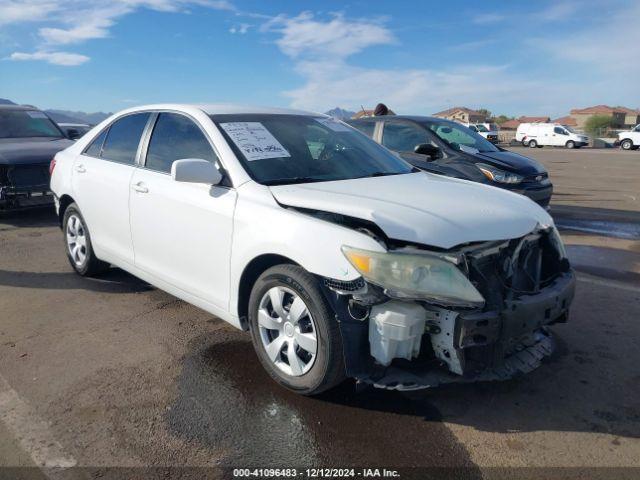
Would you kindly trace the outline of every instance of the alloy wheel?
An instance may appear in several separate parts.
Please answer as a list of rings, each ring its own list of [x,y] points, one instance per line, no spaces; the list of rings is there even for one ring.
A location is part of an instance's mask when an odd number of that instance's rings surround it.
[[[263,347],[270,361],[280,370],[289,376],[301,376],[307,373],[312,367],[316,358],[318,343],[317,331],[316,326],[307,306],[299,295],[289,288],[281,286],[277,286],[268,290],[263,296],[259,304],[258,319],[259,332]]]

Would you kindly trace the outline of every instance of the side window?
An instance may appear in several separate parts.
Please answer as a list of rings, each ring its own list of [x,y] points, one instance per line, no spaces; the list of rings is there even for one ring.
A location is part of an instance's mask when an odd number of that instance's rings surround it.
[[[357,129],[370,138],[373,138],[375,127],[375,123],[377,122],[358,122],[354,123],[349,124],[356,129]]]
[[[191,158],[200,159],[216,162],[217,158],[211,146],[201,130],[193,121],[183,115],[171,113],[161,113],[156,122],[148,147],[145,166],[150,169],[163,172],[170,172],[172,163],[176,160]]]
[[[107,136],[102,149],[102,153],[101,157],[105,159],[127,164],[134,164],[136,154],[142,134],[151,113],[139,113],[126,116],[113,123],[109,129]]]
[[[566,135],[566,133],[564,129],[560,127],[554,127],[554,133],[562,135]]]
[[[106,128],[95,138],[85,150],[84,154],[94,157],[100,157],[105,138],[109,129]]]
[[[419,144],[426,143],[430,143],[427,137],[426,131],[416,125],[405,123],[385,122],[384,127],[382,144],[391,150],[403,152],[413,152],[415,147]]]

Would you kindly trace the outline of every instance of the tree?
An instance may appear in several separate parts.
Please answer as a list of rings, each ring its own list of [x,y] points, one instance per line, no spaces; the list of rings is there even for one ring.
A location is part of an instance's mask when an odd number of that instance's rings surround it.
[[[493,120],[496,124],[500,125],[509,120],[512,120],[513,118],[514,117],[509,117],[505,115],[502,114],[493,118]]]
[[[477,110],[480,113],[484,115],[487,119],[491,117],[491,112],[485,108],[481,108]]]
[[[603,129],[604,130],[612,127],[613,121],[613,117],[606,115],[593,115],[586,120],[584,128],[586,132],[594,136],[601,134]]]

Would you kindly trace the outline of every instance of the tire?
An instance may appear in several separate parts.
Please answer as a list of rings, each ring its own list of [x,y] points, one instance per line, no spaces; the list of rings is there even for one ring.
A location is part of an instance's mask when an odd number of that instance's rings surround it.
[[[65,242],[65,249],[69,262],[74,270],[81,276],[92,276],[102,272],[109,268],[109,264],[102,261],[96,257],[92,247],[90,235],[84,219],[76,203],[71,203],[64,212],[63,221],[63,231]]]
[[[568,149],[572,149],[576,148],[576,145],[574,141],[570,140],[566,142],[565,147]]]
[[[530,140],[528,143],[529,148],[536,148],[538,145],[537,141],[535,140]]]
[[[298,265],[276,265],[265,271],[254,284],[249,300],[248,317],[253,345],[259,360],[271,377],[282,386],[297,393],[305,395],[315,395],[336,386],[345,379],[342,341],[335,315],[321,292],[316,278]],[[315,355],[313,351],[313,338],[315,338]]]
[[[630,150],[634,149],[634,147],[633,142],[629,139],[624,139],[621,143],[620,145],[621,149],[626,150]]]

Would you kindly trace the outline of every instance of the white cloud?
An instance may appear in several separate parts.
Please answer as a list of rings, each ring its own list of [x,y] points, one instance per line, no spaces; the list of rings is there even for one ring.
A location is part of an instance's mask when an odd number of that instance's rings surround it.
[[[188,13],[187,8],[197,6],[218,10],[237,12],[236,6],[226,0],[62,0],[55,2],[48,0],[0,0],[0,25],[23,23],[29,21],[37,21],[47,23],[38,32],[41,42],[35,53],[15,53],[16,59],[24,59],[27,54],[29,60],[41,60],[53,63],[52,59],[57,58],[56,64],[79,65],[87,61],[88,57],[67,52],[50,52],[57,45],[66,45],[82,43],[88,40],[104,38],[110,36],[110,28],[122,17],[143,8],[165,12],[179,12]],[[70,55],[75,57],[64,57]]]
[[[396,40],[392,32],[378,22],[371,20],[346,20],[342,14],[334,14],[330,20],[326,21],[319,20],[310,12],[304,12],[294,17],[278,16],[265,23],[261,30],[280,33],[280,38],[275,42],[285,54],[293,58],[305,56],[344,58],[361,51],[366,48],[374,45],[393,44]]]
[[[35,60],[44,61],[53,65],[70,66],[75,66],[80,65],[90,60],[88,56],[67,52],[50,52],[41,51],[33,53],[26,53],[18,52],[12,53],[9,57],[10,60],[17,61],[31,61]]]
[[[33,21],[39,21],[47,18],[50,13],[56,10],[57,4],[51,1],[42,1],[26,2],[10,0],[0,0],[0,25],[13,23]]]
[[[249,29],[252,25],[245,23],[241,23],[240,25],[231,27],[229,30],[230,33],[235,34],[242,34],[242,35],[247,33]]]
[[[305,84],[301,87],[284,93],[294,107],[322,111],[329,105],[339,105],[352,108],[362,105],[370,107],[378,102],[383,102],[396,111],[420,114],[429,114],[456,104],[479,106],[488,99],[493,99],[492,105],[501,102],[505,105],[521,97],[523,89],[536,87],[534,82],[509,75],[507,66],[467,66],[463,69],[438,70],[426,69],[376,69],[356,67],[343,63],[337,64],[333,62],[320,63],[314,62],[301,62],[297,67],[297,72],[305,78]],[[478,82],[478,78],[483,78],[482,82]]]
[[[578,10],[579,6],[578,4],[572,1],[565,1],[563,2],[558,2],[554,3],[549,7],[537,13],[536,16],[540,19],[548,21],[568,20]]]
[[[578,31],[565,33],[561,32],[552,39],[541,38],[529,40],[529,45],[543,48],[546,55],[569,64],[589,67],[590,71],[608,75],[611,82],[623,79],[635,82],[640,74],[640,62],[637,61],[640,42],[640,28],[623,28],[624,25],[637,25],[640,21],[640,2],[634,2],[626,7],[618,9],[613,15],[601,15],[595,24],[591,24]]]

